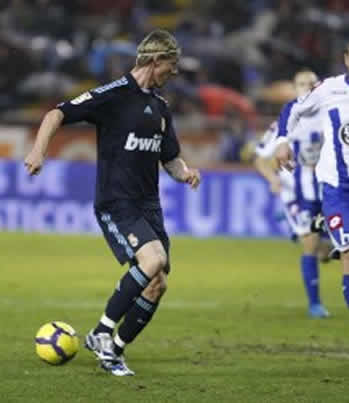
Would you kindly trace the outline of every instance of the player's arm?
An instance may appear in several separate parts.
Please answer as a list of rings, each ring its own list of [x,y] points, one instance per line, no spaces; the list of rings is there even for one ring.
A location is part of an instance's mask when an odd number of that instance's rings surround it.
[[[325,91],[323,84],[319,83],[319,85],[302,97],[301,97],[296,100],[291,102],[284,107],[279,118],[279,127],[276,150],[274,155],[276,163],[279,168],[283,167],[290,171],[294,168],[293,154],[292,149],[288,141],[289,136],[295,129],[300,119],[304,116],[312,115],[318,111]]]
[[[167,109],[166,124],[166,128],[164,132],[164,136],[161,149],[161,154],[160,159],[163,167],[172,178],[180,182],[187,183],[195,190],[199,185],[201,180],[199,171],[193,168],[189,168],[184,160],[180,156],[180,145],[178,141],[172,121],[172,117],[169,111]]]
[[[293,100],[285,105],[282,109],[278,121],[278,126],[276,143],[275,148],[275,160],[277,168],[280,169],[283,167],[290,171],[292,171],[294,167],[294,158],[292,149],[288,141],[289,135],[290,133],[297,124],[300,117],[299,113],[299,109],[297,107],[297,100]]]
[[[257,170],[265,179],[269,182],[272,193],[280,193],[281,188],[281,184],[280,179],[276,171],[274,162],[272,158],[275,149],[275,145],[277,137],[278,131],[278,122],[274,121],[269,127],[257,144],[255,148],[255,158],[254,163]]]
[[[271,192],[275,194],[279,194],[281,189],[281,183],[280,178],[276,172],[273,166],[272,161],[261,157],[257,155],[254,162],[255,162],[255,166],[257,170],[269,183]]]
[[[29,174],[34,175],[39,173],[43,165],[45,159],[45,155],[50,141],[58,129],[61,125],[85,121],[91,123],[96,124],[100,118],[100,109],[107,101],[114,100],[118,95],[117,88],[109,90],[98,89],[86,92],[74,99],[60,104],[57,107],[46,114],[41,124],[33,147],[25,160],[25,164]]]
[[[174,158],[174,159],[167,162],[163,165],[164,168],[171,177],[176,180],[180,182],[187,183],[191,186],[191,188],[195,189],[199,186],[201,179],[199,170],[193,168],[189,168],[183,159],[179,157]]]
[[[62,111],[58,109],[53,109],[46,114],[41,124],[38,132],[36,138],[34,145],[32,149],[29,153],[25,160],[25,165],[30,175],[34,175],[39,173],[42,167],[45,157],[46,152],[50,141],[62,123],[64,118],[64,115]]]

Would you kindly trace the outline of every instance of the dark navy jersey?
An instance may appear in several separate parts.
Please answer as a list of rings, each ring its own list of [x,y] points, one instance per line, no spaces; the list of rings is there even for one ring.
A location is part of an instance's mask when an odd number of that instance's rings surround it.
[[[166,163],[179,156],[180,148],[172,123],[172,118],[166,102],[153,91],[146,91],[141,89],[131,74],[127,75],[108,84],[85,93],[70,101],[56,106],[64,113],[63,125],[84,120],[97,126],[97,173],[95,207],[107,206],[120,199],[133,199],[142,202],[159,201],[158,181],[159,177],[159,162]]]

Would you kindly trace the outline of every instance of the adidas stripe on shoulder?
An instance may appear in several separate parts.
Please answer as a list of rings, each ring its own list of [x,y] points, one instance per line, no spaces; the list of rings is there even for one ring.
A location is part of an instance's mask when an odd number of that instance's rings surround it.
[[[114,88],[128,85],[128,81],[126,77],[123,77],[103,86],[98,87],[92,91],[98,94],[101,94]]]
[[[128,85],[128,81],[126,77],[123,77],[119,79],[107,84],[86,92],[71,100],[70,103],[73,105],[79,105],[96,97],[93,97],[99,95],[100,95],[108,91],[118,87],[122,87]],[[63,103],[56,105],[59,107],[65,104]]]

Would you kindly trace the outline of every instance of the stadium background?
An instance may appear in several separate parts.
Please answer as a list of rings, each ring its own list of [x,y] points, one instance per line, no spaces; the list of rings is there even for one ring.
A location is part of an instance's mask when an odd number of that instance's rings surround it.
[[[0,0],[0,224],[1,256],[0,315],[6,319],[0,330],[2,345],[0,352],[2,383],[0,390],[0,402],[79,402],[112,401],[177,402],[212,402],[215,398],[225,402],[346,402],[349,390],[344,375],[348,372],[347,313],[340,293],[340,276],[335,263],[323,269],[324,298],[334,317],[327,322],[309,321],[306,317],[305,299],[298,270],[298,247],[275,238],[289,236],[286,223],[280,219],[280,204],[252,166],[252,150],[258,138],[278,114],[283,104],[295,96],[290,80],[297,69],[307,66],[323,77],[343,72],[342,49],[349,36],[349,3],[345,0],[166,0]],[[28,178],[23,166],[23,159],[32,144],[38,126],[45,112],[63,100],[75,97],[86,90],[117,78],[133,64],[137,41],[155,27],[167,28],[176,35],[183,50],[179,76],[162,91],[175,113],[175,123],[186,160],[203,171],[203,183],[196,193],[162,175],[161,192],[167,227],[173,238],[171,289],[154,324],[130,350],[130,364],[140,375],[136,383],[114,382],[94,376],[94,365],[86,352],[81,352],[72,363],[60,369],[43,367],[35,358],[32,349],[32,339],[38,327],[47,320],[60,319],[72,324],[82,336],[96,320],[120,272],[101,238],[84,236],[98,232],[92,212],[95,164],[95,139],[93,129],[86,125],[64,127],[54,139],[45,168],[38,177]]]
[[[54,164],[41,179],[26,179],[21,162],[16,167],[6,162],[7,158],[21,161],[30,147],[43,114],[57,103],[76,96],[88,89],[116,79],[133,64],[137,41],[156,26],[169,29],[176,35],[183,50],[180,66],[181,74],[163,92],[175,114],[175,122],[183,149],[183,155],[190,164],[212,172],[196,196],[165,180],[163,205],[170,232],[194,235],[267,236],[288,235],[285,223],[274,221],[281,208],[269,194],[268,187],[261,178],[250,173],[252,149],[256,140],[277,115],[283,103],[294,97],[290,80],[297,69],[306,66],[314,68],[321,77],[342,71],[341,53],[346,33],[347,1],[308,1],[306,7],[302,1],[201,1],[189,0],[155,1],[109,0],[95,1],[15,0],[1,2],[0,61],[4,74],[0,83],[0,156],[4,159],[0,166],[1,228],[69,232],[91,232],[90,224],[78,224],[84,221],[94,222],[91,209],[94,172],[75,161],[95,161],[95,131],[86,125],[63,128],[50,149],[49,158],[75,162]],[[88,171],[84,186],[79,186],[79,192],[73,192],[82,181],[76,174],[74,184],[71,180],[71,171]],[[33,222],[25,219],[30,209]]]

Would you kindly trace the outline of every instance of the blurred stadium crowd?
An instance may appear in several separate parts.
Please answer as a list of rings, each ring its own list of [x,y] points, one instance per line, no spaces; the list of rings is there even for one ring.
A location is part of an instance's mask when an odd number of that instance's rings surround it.
[[[313,69],[322,77],[342,72],[342,48],[349,35],[349,1],[342,0],[165,0],[0,0],[0,117],[3,122],[38,122],[45,111],[64,99],[73,97],[90,88],[117,78],[133,64],[136,50],[136,43],[147,33],[156,27],[167,29],[175,34],[183,50],[183,56],[180,65],[181,74],[163,92],[170,102],[176,117],[176,124],[179,132],[202,138],[213,132],[218,133],[217,155],[220,161],[241,162],[248,160],[247,144],[270,123],[279,111],[282,104],[295,96],[290,80],[297,69],[307,66]]]

